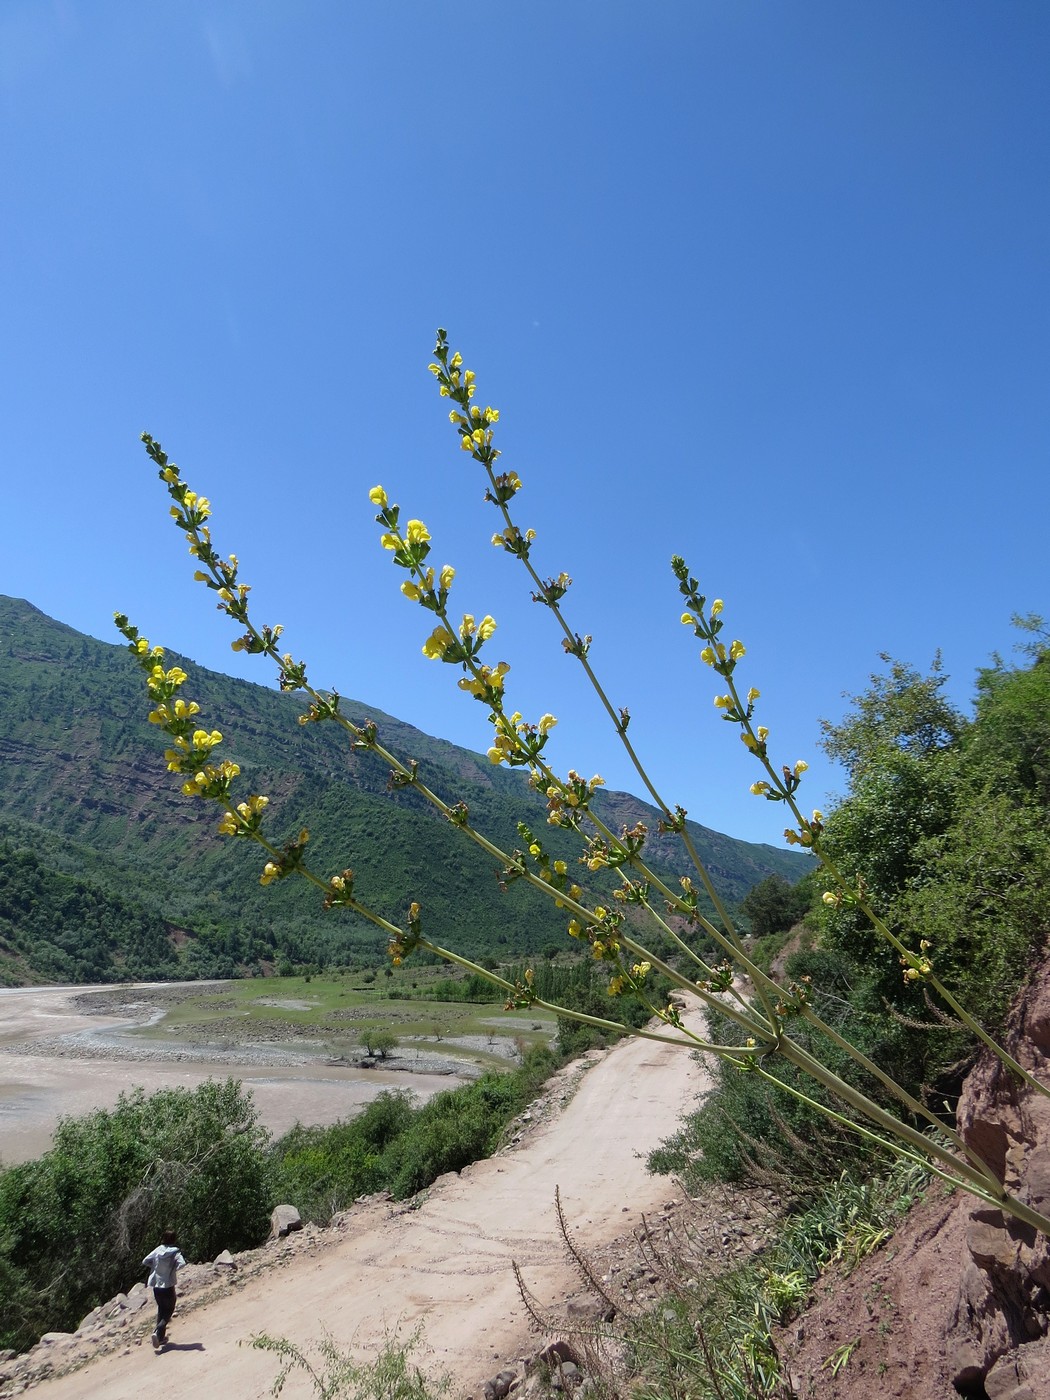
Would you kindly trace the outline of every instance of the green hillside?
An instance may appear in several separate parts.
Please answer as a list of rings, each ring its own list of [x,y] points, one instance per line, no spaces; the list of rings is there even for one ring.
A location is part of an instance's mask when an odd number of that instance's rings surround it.
[[[348,914],[321,912],[316,895],[301,881],[260,887],[261,852],[217,836],[215,812],[183,796],[162,763],[162,737],[147,723],[141,673],[122,646],[97,641],[45,616],[24,600],[0,599],[0,981],[96,980],[100,977],[226,975],[287,962],[325,964],[374,960],[382,944],[373,927]],[[205,670],[169,652],[187,670],[205,722],[222,727],[225,755],[237,760],[253,788],[271,796],[270,831],[285,834],[309,826],[312,864],[327,872],[353,865],[360,898],[397,921],[413,898],[422,902],[429,936],[472,955],[531,952],[564,936],[563,921],[549,902],[519,883],[501,895],[491,862],[410,791],[388,792],[388,773],[374,754],[353,752],[334,726],[298,726],[299,698]],[[545,809],[519,773],[494,768],[485,758],[425,734],[358,701],[343,701],[344,713],[377,722],[384,745],[418,762],[428,786],[468,803],[474,823],[502,846],[514,849],[519,820],[542,826]],[[693,826],[694,839],[724,897],[736,904],[754,884],[774,871],[794,880],[806,869],[804,858]],[[656,811],[624,793],[607,793],[600,802],[612,825],[642,820],[655,832]],[[675,876],[687,867],[675,841],[654,837],[649,853],[655,867]],[[571,860],[579,853],[570,834],[553,832],[547,844]],[[127,936],[107,945],[90,929],[107,923]],[[19,890],[34,883],[34,910],[19,905]],[[133,934],[132,906],[154,931]],[[96,915],[109,899],[107,917],[85,922],[84,911],[93,901]],[[160,922],[166,928],[167,952],[155,938]],[[79,893],[52,877],[79,882]]]

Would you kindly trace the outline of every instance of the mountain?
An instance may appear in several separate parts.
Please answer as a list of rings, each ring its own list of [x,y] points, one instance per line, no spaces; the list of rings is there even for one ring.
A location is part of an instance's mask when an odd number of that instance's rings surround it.
[[[149,723],[141,672],[123,645],[100,642],[48,617],[26,601],[0,596],[0,981],[97,980],[101,977],[223,975],[289,962],[326,964],[374,961],[383,938],[356,915],[321,911],[316,891],[294,879],[264,889],[257,880],[264,858],[259,848],[217,836],[217,811],[183,795],[162,759],[163,738]],[[491,861],[410,790],[388,792],[388,771],[374,754],[352,751],[335,725],[298,725],[302,698],[211,672],[170,651],[166,659],[191,673],[187,693],[202,706],[202,724],[224,731],[223,755],[241,764],[246,787],[271,797],[266,829],[283,839],[304,825],[311,830],[310,863],[327,875],[351,864],[361,899],[395,921],[418,898],[429,937],[473,956],[531,952],[564,936],[564,919],[549,901],[520,883],[501,895]],[[361,702],[343,701],[344,714],[375,720],[385,747],[419,761],[420,775],[436,792],[468,804],[473,824],[506,850],[519,845],[518,821],[536,826],[555,853],[573,862],[579,854],[571,836],[545,827],[545,806],[519,773],[493,767],[483,756],[437,739]],[[723,897],[733,904],[771,872],[796,880],[808,866],[796,853],[737,840],[690,822],[693,837]],[[655,833],[657,812],[633,796],[601,793],[600,812],[614,828],[641,820]],[[674,881],[688,866],[676,840],[653,837],[647,849],[654,867]]]

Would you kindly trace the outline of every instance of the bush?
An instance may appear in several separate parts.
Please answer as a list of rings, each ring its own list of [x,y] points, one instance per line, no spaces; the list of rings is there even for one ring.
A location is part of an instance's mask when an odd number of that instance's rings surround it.
[[[0,1174],[0,1278],[5,1281],[0,1346],[27,1347],[45,1330],[74,1328],[88,1309],[141,1278],[140,1262],[169,1224],[174,1225],[188,1259],[211,1258],[222,1250],[251,1247],[265,1238],[271,1202],[267,1158],[268,1134],[258,1126],[253,1101],[236,1080],[204,1083],[193,1090],[167,1089],[147,1097],[141,1089],[120,1096],[115,1109],[60,1121],[52,1150],[39,1159],[10,1169]]]

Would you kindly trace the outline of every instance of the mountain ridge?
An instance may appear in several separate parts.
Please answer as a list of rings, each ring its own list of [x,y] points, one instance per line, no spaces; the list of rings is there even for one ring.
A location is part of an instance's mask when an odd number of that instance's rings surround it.
[[[265,964],[348,962],[378,953],[378,937],[361,919],[336,920],[317,909],[316,893],[298,881],[260,890],[261,851],[216,837],[216,813],[182,794],[162,762],[162,737],[147,721],[141,673],[125,646],[98,641],[43,613],[29,601],[0,596],[0,837],[9,849],[39,850],[49,868],[160,912],[169,925],[193,932],[196,967],[181,958],[182,975],[227,975]],[[396,921],[417,897],[423,904],[431,937],[468,953],[531,952],[564,935],[563,919],[547,900],[520,885],[501,897],[488,858],[469,846],[411,790],[388,792],[388,769],[373,753],[353,751],[333,726],[297,724],[302,698],[207,669],[170,650],[166,659],[191,673],[188,692],[201,706],[203,723],[223,729],[223,754],[240,763],[247,786],[271,797],[270,832],[311,829],[311,862],[326,873],[352,863],[362,899]],[[569,834],[544,827],[545,805],[520,773],[493,767],[484,756],[435,737],[362,701],[342,699],[344,713],[374,720],[387,747],[419,763],[423,780],[452,801],[466,799],[476,826],[509,851],[520,843],[517,822],[533,823],[556,854],[575,860],[580,853]],[[770,872],[798,879],[807,863],[791,852],[742,841],[690,822],[690,829],[723,897],[734,903]],[[612,826],[643,820],[653,834],[647,849],[665,877],[683,875],[689,865],[676,840],[656,835],[656,809],[629,794],[602,792],[595,807]]]

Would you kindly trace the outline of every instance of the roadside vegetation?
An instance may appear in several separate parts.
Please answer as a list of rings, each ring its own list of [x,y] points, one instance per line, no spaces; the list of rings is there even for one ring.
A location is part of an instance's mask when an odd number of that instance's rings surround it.
[[[824,725],[826,749],[846,768],[850,788],[826,818],[825,843],[836,860],[863,877],[892,928],[919,927],[964,998],[983,1007],[985,1029],[1001,1033],[1011,1001],[1046,950],[1050,917],[1050,645],[1040,620],[1025,618],[1025,663],[1012,667],[998,658],[978,675],[972,718],[964,715],[944,698],[945,675],[936,664],[927,676],[891,660],[841,723]],[[673,1288],[674,1322],[663,1307],[647,1319],[648,1337],[636,1351],[644,1397],[738,1400],[785,1395],[775,1340],[776,1328],[803,1309],[818,1271],[831,1261],[840,1267],[881,1244],[923,1188],[923,1172],[872,1157],[847,1131],[756,1077],[714,1061],[716,1087],[704,1104],[650,1159],[654,1170],[672,1171],[701,1196],[720,1181],[772,1187],[787,1209],[773,1248],[728,1274],[698,1275],[689,1288]],[[818,875],[792,890],[771,879],[749,896],[755,960],[787,984],[805,979],[823,1015],[951,1124],[964,1077],[976,1059],[973,1039],[878,950],[859,912],[828,899]],[[841,1369],[850,1363],[844,1354],[828,1364]],[[839,1073],[856,1073],[842,1056]]]
[[[255,1247],[265,1239],[273,1206],[291,1201],[305,1220],[325,1224],[361,1196],[384,1190],[402,1200],[426,1188],[434,1179],[489,1155],[500,1146],[512,1121],[534,1100],[551,1074],[580,1049],[609,1039],[591,1027],[582,1043],[572,1022],[559,1025],[543,1012],[506,1019],[489,985],[488,1004],[450,1000],[459,982],[439,968],[381,974],[273,979],[152,993],[170,1000],[164,1019],[141,1035],[207,1041],[298,1032],[358,1054],[409,1055],[423,1043],[487,1068],[479,1077],[417,1106],[406,1092],[382,1092],[359,1116],[327,1127],[297,1126],[276,1141],[259,1125],[251,1095],[234,1079],[186,1090],[123,1094],[115,1109],[61,1121],[51,1150],[40,1159],[0,1171],[0,1347],[27,1348],[48,1330],[72,1330],[92,1307],[141,1278],[140,1260],[169,1223],[175,1222],[187,1258],[210,1259],[222,1250]],[[543,975],[585,1005],[597,1004],[602,988],[587,962],[569,966],[545,965]],[[513,1062],[495,1049],[510,1028],[516,1048]],[[443,1001],[426,997],[440,973]],[[120,993],[87,994],[102,1001]]]

